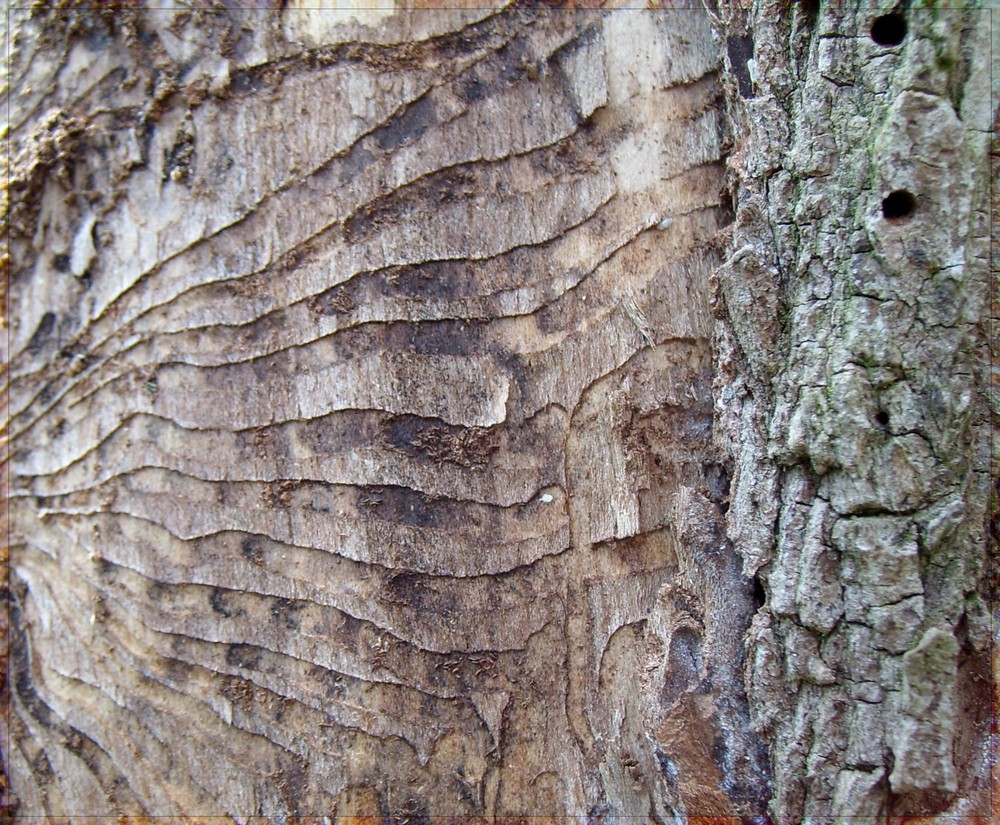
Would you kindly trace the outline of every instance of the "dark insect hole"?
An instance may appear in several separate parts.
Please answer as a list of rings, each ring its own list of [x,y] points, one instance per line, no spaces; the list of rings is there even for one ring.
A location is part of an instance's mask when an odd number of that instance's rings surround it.
[[[882,212],[885,219],[898,221],[909,217],[914,211],[916,207],[916,199],[913,194],[905,190],[897,190],[892,192],[882,200]]]
[[[901,44],[907,33],[907,24],[904,16],[898,13],[889,13],[875,18],[870,29],[871,36],[875,43],[882,46],[895,46]]]

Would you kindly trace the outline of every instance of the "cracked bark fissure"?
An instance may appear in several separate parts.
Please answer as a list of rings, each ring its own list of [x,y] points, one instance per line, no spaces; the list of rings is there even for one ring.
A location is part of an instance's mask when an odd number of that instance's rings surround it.
[[[438,817],[644,817],[656,822],[767,816],[781,822],[988,811],[990,687],[987,538],[990,481],[987,307],[990,100],[988,11],[951,10],[893,7],[758,3],[744,9],[395,8],[353,9],[13,9],[10,14],[9,349],[9,704],[2,743],[12,811],[25,816],[355,816],[410,823]]]

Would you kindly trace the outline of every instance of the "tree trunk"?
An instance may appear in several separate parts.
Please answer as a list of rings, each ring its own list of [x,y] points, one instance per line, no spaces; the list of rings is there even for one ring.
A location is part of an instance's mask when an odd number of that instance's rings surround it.
[[[432,816],[642,816],[661,823],[701,816],[811,818],[990,813],[990,656],[989,141],[992,124],[988,11],[757,2],[745,9],[391,8],[389,3],[335,9],[11,10],[9,246],[9,703],[2,751],[17,815],[363,816],[415,823]]]

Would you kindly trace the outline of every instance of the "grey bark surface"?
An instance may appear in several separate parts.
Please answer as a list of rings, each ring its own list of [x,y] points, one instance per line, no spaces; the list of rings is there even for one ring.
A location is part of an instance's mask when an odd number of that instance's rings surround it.
[[[989,144],[994,108],[989,81],[989,11],[909,8],[901,44],[873,42],[874,6],[754,4],[746,9],[353,9],[11,10],[9,212],[9,703],[2,747],[14,811],[27,816],[356,816],[415,822],[427,817],[639,816],[666,823],[704,816],[804,819],[988,813],[990,772],[989,453]],[[915,195],[913,214],[887,219],[881,201],[895,189]]]
[[[742,64],[728,51],[730,78],[750,75],[752,82],[729,90],[739,142],[728,160],[737,178],[738,205],[729,258],[717,273],[720,322],[717,327],[717,422],[736,465],[727,533],[767,595],[748,632],[746,683],[756,731],[770,744],[775,790],[770,810],[778,819],[988,814],[990,794],[990,573],[987,563],[991,465],[989,297],[990,187],[989,152],[995,105],[991,90],[988,9],[804,4],[788,15],[779,3],[755,3],[748,13],[727,14],[729,37],[749,36],[754,45],[752,65]],[[916,199],[911,214],[898,214],[885,199],[904,192]],[[879,43],[872,25],[884,12],[895,42]]]

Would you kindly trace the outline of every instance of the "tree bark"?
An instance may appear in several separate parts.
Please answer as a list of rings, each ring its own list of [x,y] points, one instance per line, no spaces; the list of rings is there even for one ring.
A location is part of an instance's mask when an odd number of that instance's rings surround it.
[[[990,226],[989,143],[996,105],[990,89],[989,12],[981,9],[939,9],[933,4],[882,7],[803,4],[791,15],[779,3],[755,3],[748,13],[728,13],[727,73],[740,142],[728,160],[736,175],[739,206],[728,259],[717,274],[721,321],[717,328],[717,426],[736,465],[727,532],[767,596],[748,633],[746,682],[755,730],[769,743],[775,787],[770,809],[780,819],[989,814],[990,580],[987,558],[991,477],[988,274]],[[743,63],[734,45],[750,40],[754,64]]]
[[[471,8],[237,9],[11,9],[9,237],[9,675],[3,751],[12,811],[29,816],[353,816],[414,823],[429,817],[646,817],[658,822],[710,817],[835,818],[990,813],[990,517],[989,142],[995,108],[989,83],[989,11],[754,2],[745,8]]]

